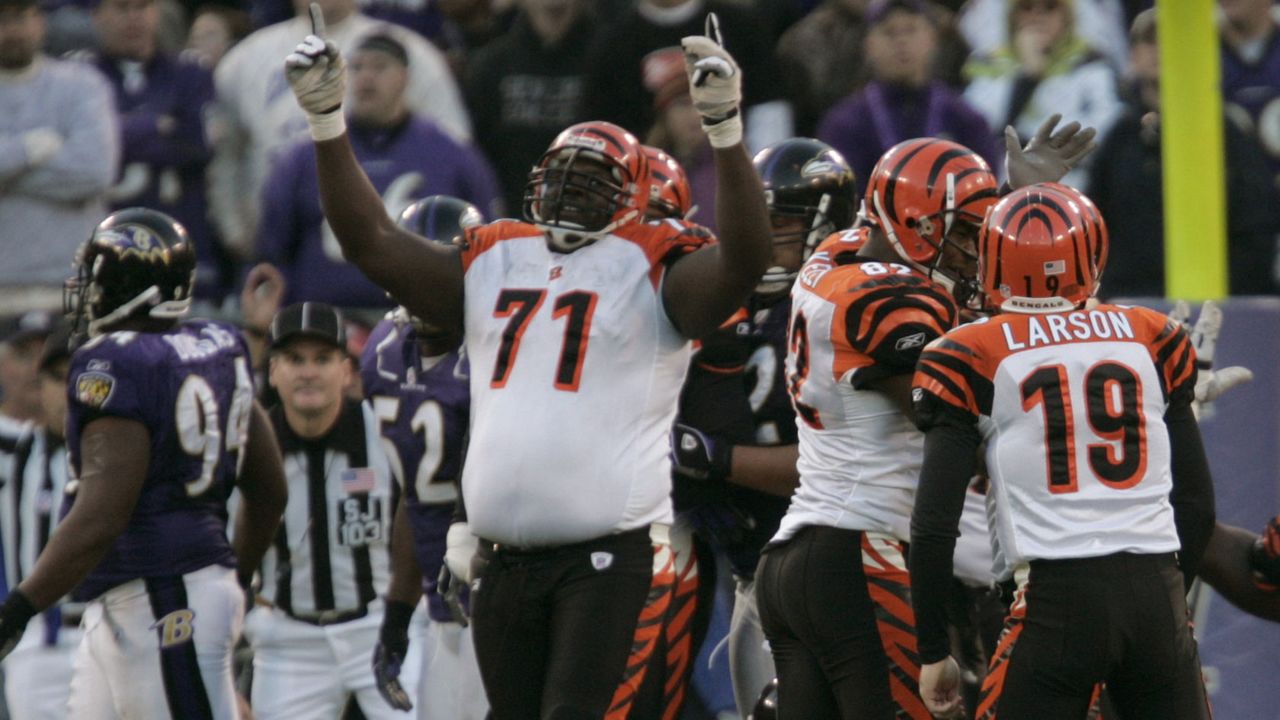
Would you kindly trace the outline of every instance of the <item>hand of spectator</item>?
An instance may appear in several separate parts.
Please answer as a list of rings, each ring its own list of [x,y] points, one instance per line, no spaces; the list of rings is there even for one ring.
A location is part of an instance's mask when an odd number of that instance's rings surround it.
[[[342,119],[341,106],[345,93],[345,62],[334,43],[324,39],[325,26],[323,13],[318,4],[312,3],[310,8],[313,32],[305,38],[285,60],[286,76],[299,104],[306,113],[311,126],[313,139],[318,142],[334,138],[345,132],[345,124]]]
[[[64,139],[59,132],[49,127],[41,127],[27,131],[21,135],[21,140],[25,153],[28,167],[35,167],[41,165],[56,155],[62,147]]]
[[[1022,147],[1016,131],[1012,126],[1007,126],[1005,132],[1007,173],[1010,186],[1015,189],[1038,183],[1059,181],[1085,157],[1095,149],[1096,128],[1082,128],[1079,122],[1072,121],[1055,132],[1054,128],[1061,119],[1061,114],[1054,114],[1045,120],[1025,147]]]
[[[282,306],[286,288],[286,282],[281,272],[274,266],[269,263],[260,263],[251,269],[247,276],[240,297],[243,327],[252,332],[262,336],[266,335],[272,319]]]
[[[707,20],[707,36],[685,36],[681,42],[684,53],[686,69],[690,82],[690,96],[694,106],[702,118],[702,125],[713,147],[726,148],[742,141],[742,125],[739,109],[742,97],[740,67],[723,46],[715,13],[709,13]]]

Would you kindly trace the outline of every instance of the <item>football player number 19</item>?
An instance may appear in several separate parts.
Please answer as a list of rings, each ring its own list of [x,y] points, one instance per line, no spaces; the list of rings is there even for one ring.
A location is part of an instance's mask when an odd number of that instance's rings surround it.
[[[201,376],[193,374],[187,376],[179,390],[176,401],[175,420],[180,445],[187,454],[201,459],[201,472],[197,478],[185,483],[187,495],[193,497],[203,494],[213,483],[217,466],[222,458],[224,429],[219,420],[219,409],[216,395],[207,381]],[[236,384],[225,425],[225,451],[236,453],[236,471],[238,475],[244,455],[241,451],[247,438],[250,413],[253,401],[252,383],[245,358],[238,356],[235,360]]]
[[[553,382],[555,389],[571,392],[578,390],[583,362],[585,358],[591,323],[598,297],[594,292],[574,291],[557,296],[553,304],[552,319],[566,321],[560,356]],[[529,322],[541,306],[546,296],[546,290],[518,289],[504,289],[499,293],[493,313],[494,317],[509,319],[503,334],[491,381],[491,388],[505,387],[517,357],[521,340]]]
[[[1113,361],[1103,361],[1092,366],[1084,374],[1085,417],[1094,435],[1105,442],[1087,444],[1089,465],[1097,479],[1107,487],[1123,489],[1136,485],[1145,475],[1147,456],[1145,419],[1141,402],[1142,388],[1140,379],[1131,368]],[[1067,368],[1061,364],[1038,367],[1023,380],[1020,390],[1024,412],[1033,412],[1038,405],[1044,417],[1046,460],[1049,490],[1053,493],[1069,493],[1078,491],[1075,444],[1080,436],[1072,404]]]

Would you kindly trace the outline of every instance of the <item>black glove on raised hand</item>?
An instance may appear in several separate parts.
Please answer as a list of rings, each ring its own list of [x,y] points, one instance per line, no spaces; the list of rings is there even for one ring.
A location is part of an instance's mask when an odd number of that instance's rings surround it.
[[[384,619],[380,631],[378,644],[375,648],[372,662],[376,685],[381,695],[390,706],[398,710],[407,711],[413,709],[413,703],[398,680],[401,668],[408,651],[408,629],[414,610],[413,606],[403,602],[388,600],[386,604]]]
[[[723,481],[731,474],[733,445],[688,425],[677,423],[672,430],[671,437],[673,470],[679,475],[697,480]]]

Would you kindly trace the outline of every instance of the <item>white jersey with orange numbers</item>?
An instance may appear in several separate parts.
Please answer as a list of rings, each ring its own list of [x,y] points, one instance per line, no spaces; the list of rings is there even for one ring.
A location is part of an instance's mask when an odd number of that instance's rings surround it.
[[[672,325],[661,300],[661,283],[667,262],[714,240],[703,228],[681,221],[630,225],[568,255],[551,252],[539,227],[514,221],[500,221],[468,232],[462,257],[465,276],[465,338],[471,365],[472,427],[462,484],[471,530],[484,539],[521,547],[553,546],[581,541],[671,520],[669,434],[691,354],[691,343]]]
[[[1163,417],[1171,404],[1189,402],[1194,389],[1195,352],[1181,326],[1149,308],[1101,305],[1094,309],[1044,315],[1004,314],[958,328],[925,349],[915,381],[916,407],[923,417],[933,413],[954,413],[957,422],[975,422],[986,443],[986,465],[991,482],[988,497],[994,508],[995,533],[1008,569],[1033,559],[1086,558],[1122,552],[1155,553],[1174,551],[1180,547],[1169,497],[1172,486],[1169,439]]]
[[[889,396],[867,388],[871,382],[896,375],[911,375],[922,348],[957,322],[957,310],[947,290],[907,266],[850,257],[838,265],[824,253],[816,253],[801,269],[793,290],[786,366],[789,391],[798,416],[800,485],[773,541],[784,541],[804,526],[815,525],[884,533],[906,542],[923,451],[923,436]]]

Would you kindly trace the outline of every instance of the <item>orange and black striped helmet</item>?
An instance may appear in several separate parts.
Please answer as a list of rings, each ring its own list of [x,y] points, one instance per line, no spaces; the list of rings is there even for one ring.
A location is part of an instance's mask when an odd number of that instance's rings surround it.
[[[986,217],[979,234],[979,278],[984,296],[984,305],[988,310],[1033,313],[1059,312],[1077,308],[1093,295],[1106,257],[1108,237],[1105,223],[1094,205],[1076,190],[1056,183],[1046,183],[1021,188],[1001,199]]]
[[[531,172],[524,194],[523,217],[528,221],[544,227],[552,251],[570,252],[593,242],[611,231],[634,222],[643,222],[650,196],[650,177],[647,159],[636,136],[616,125],[600,120],[573,125],[559,134]]]
[[[647,157],[651,184],[647,218],[651,220],[671,218],[686,219],[693,213],[692,190],[685,171],[677,160],[661,149],[646,145],[640,146]]]
[[[988,164],[975,152],[954,142],[933,138],[919,138],[898,143],[881,157],[869,177],[865,197],[865,216],[882,230],[903,260],[933,275],[939,267],[943,246],[952,232],[963,225],[976,226],[998,197],[997,181]],[[943,277],[934,277],[951,286],[959,278],[944,272]]]

